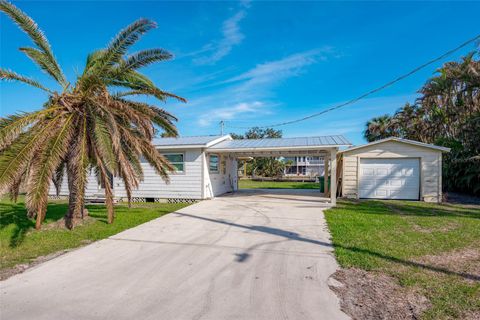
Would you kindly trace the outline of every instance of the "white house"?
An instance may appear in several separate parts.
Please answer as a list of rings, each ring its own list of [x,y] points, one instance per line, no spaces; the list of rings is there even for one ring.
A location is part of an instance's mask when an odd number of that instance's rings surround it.
[[[290,164],[284,169],[285,176],[316,177],[324,175],[324,158],[319,156],[298,156],[294,157],[285,157],[284,160],[286,162]]]
[[[142,163],[144,174],[144,179],[140,184],[138,189],[133,191],[132,195],[133,201],[152,201],[187,202],[212,198],[219,195],[237,190],[238,186],[237,158],[261,156],[286,157],[301,156],[329,157],[336,160],[336,154],[339,148],[351,145],[343,136],[333,136],[269,139],[247,140],[234,140],[228,135],[221,136],[205,136],[170,138],[161,138],[154,140],[154,144],[160,152],[166,156],[178,170],[170,175],[170,183],[165,183],[148,163]],[[100,198],[104,197],[104,190],[92,172],[88,180],[86,192],[86,198]],[[125,189],[121,178],[113,177],[113,190],[115,198],[123,201],[126,197]],[[66,179],[64,179],[59,196],[64,197],[68,195],[68,185]],[[57,196],[53,185],[50,190],[50,196]],[[331,201],[336,202],[333,196]],[[334,183],[331,188],[335,188]]]
[[[144,179],[132,194],[133,201],[148,201],[188,202],[212,198],[225,193],[237,190],[238,182],[237,159],[248,157],[307,157],[324,160],[324,169],[330,176],[331,183],[328,189],[331,203],[336,204],[337,184],[337,155],[339,148],[352,146],[343,136],[330,136],[270,139],[234,140],[228,135],[221,136],[204,136],[155,139],[154,144],[178,170],[170,175],[170,183],[165,183],[147,162],[143,163]],[[408,199],[430,201],[441,201],[441,169],[442,152],[448,152],[450,149],[413,141],[394,138],[390,138],[365,145],[340,151],[343,156],[341,175],[343,196],[356,198]],[[93,173],[89,177],[86,190],[86,197],[92,199],[104,197],[104,191]],[[112,177],[114,197],[120,201],[126,199],[125,189],[121,178]],[[65,178],[60,193],[61,198],[68,195],[68,186]],[[50,190],[50,196],[57,196],[53,185]]]

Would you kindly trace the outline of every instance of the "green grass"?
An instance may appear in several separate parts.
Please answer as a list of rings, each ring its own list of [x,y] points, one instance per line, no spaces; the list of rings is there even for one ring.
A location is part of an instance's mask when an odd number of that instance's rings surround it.
[[[319,189],[319,183],[309,182],[284,181],[279,182],[275,181],[255,181],[248,179],[240,179],[239,182],[239,189],[256,189],[260,188],[267,189]]]
[[[419,202],[395,201],[339,201],[338,207],[326,210],[326,217],[333,239],[337,259],[342,267],[353,267],[385,273],[396,278],[401,285],[418,290],[429,299],[432,305],[423,315],[423,319],[440,319],[461,318],[469,312],[480,312],[480,276],[462,268],[468,268],[464,261],[454,262],[445,267],[440,259],[425,263],[426,255],[439,256],[466,249],[480,250],[480,209],[457,205],[446,204],[442,205]],[[480,263],[480,259],[469,261],[470,265]]]
[[[87,205],[92,220],[85,224],[77,227],[71,231],[61,228],[49,228],[48,224],[63,218],[68,206],[65,202],[57,201],[49,203],[43,230],[38,231],[34,229],[35,224],[34,220],[27,218],[24,204],[20,202],[16,204],[6,200],[0,200],[0,269],[10,268],[17,264],[27,262],[38,257],[66,249],[78,247],[86,243],[106,238],[110,236],[186,206],[185,204],[150,203],[138,204],[133,204],[130,209],[125,205],[117,205],[115,209],[116,215],[114,224],[107,224],[107,219],[105,207],[101,205]]]

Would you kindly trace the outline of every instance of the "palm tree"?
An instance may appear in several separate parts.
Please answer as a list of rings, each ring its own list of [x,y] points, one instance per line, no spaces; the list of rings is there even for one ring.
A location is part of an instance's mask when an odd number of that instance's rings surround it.
[[[49,186],[53,180],[59,182],[65,169],[69,190],[69,205],[65,220],[66,226],[71,229],[77,219],[82,218],[87,214],[84,204],[86,183],[89,170],[93,170],[105,189],[106,205],[109,223],[113,222],[114,214],[112,186],[109,179],[111,175],[119,177],[124,181],[129,203],[132,191],[144,177],[139,157],[143,156],[164,180],[168,180],[168,173],[174,169],[152,144],[152,140],[158,129],[170,135],[177,135],[174,116],[156,106],[127,99],[128,96],[139,95],[152,96],[162,101],[171,98],[186,101],[180,97],[161,90],[149,79],[136,70],[153,63],[170,59],[173,55],[162,49],[150,49],[127,55],[128,49],[140,39],[143,34],[156,27],[155,23],[146,19],[137,20],[122,30],[104,49],[94,52],[88,56],[84,70],[72,84],[68,81],[53,54],[47,38],[32,19],[12,4],[2,0],[0,4],[0,10],[10,17],[31,39],[35,46],[20,48],[33,62],[58,83],[60,90],[51,89],[35,80],[6,69],[0,69],[0,80],[17,81],[39,88],[49,95],[41,110],[0,118],[0,194],[9,191],[14,195],[18,194],[18,189],[21,183],[25,184],[27,210],[31,217],[36,216],[36,229],[40,228],[46,213]]]
[[[366,129],[364,133],[364,137],[370,142],[377,140],[386,138],[392,136],[396,136],[395,131],[393,127],[392,117],[388,115],[384,115],[382,116],[373,118],[367,122]]]

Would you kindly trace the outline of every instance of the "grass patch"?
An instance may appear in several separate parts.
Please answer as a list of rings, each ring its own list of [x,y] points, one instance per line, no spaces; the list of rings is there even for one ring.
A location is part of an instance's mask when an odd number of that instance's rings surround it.
[[[62,228],[48,228],[48,224],[63,218],[67,210],[67,202],[53,201],[49,203],[43,230],[38,231],[34,229],[35,221],[27,217],[24,202],[13,203],[8,200],[0,200],[0,270],[12,267],[18,264],[28,262],[38,257],[62,250],[78,247],[89,242],[103,239],[122,231],[136,226],[186,206],[186,204],[169,204],[165,203],[133,204],[131,208],[125,205],[116,205],[115,210],[116,215],[114,224],[108,225],[105,207],[101,205],[88,205],[91,221],[70,231]]]
[[[301,189],[319,189],[319,183],[311,182],[282,181],[254,181],[250,179],[240,179],[239,182],[239,188],[242,189]]]
[[[395,201],[339,201],[338,206],[325,212],[328,225],[332,234],[336,257],[341,266],[345,268],[355,267],[370,271],[382,272],[395,277],[402,286],[418,290],[431,301],[431,307],[421,316],[425,319],[438,319],[461,318],[468,314],[477,314],[480,310],[480,276],[479,272],[480,258],[480,209],[466,206],[446,204],[432,204],[421,202]],[[461,254],[468,251],[469,255]]]

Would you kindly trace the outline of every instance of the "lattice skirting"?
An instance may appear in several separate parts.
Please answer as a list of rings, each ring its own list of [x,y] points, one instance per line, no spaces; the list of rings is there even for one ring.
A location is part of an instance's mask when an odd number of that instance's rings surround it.
[[[57,195],[49,195],[49,197],[48,198],[52,200],[68,200],[69,197],[65,195],[55,196]]]
[[[170,198],[166,200],[168,201],[166,202],[171,203],[185,203],[192,204],[197,202],[199,200],[193,199],[175,198]]]
[[[153,198],[155,203],[185,203],[192,204],[197,202],[199,200],[194,199],[180,198],[167,198],[169,199],[161,198]],[[132,202],[142,203],[146,203],[147,202],[147,198],[143,197],[132,197]],[[118,202],[127,202],[127,198],[119,198]]]

